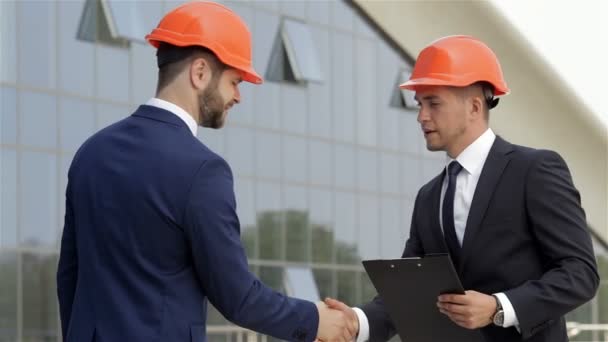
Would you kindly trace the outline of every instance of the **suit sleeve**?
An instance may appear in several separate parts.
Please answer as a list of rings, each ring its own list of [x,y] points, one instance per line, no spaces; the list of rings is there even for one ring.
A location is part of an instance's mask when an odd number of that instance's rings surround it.
[[[243,327],[284,340],[299,341],[312,341],[316,338],[319,318],[315,303],[288,297],[269,288],[257,279],[249,270],[245,252],[240,239],[240,226],[236,211],[236,203],[233,188],[233,177],[228,164],[219,157],[205,162],[200,168],[192,184],[184,217],[184,227],[191,246],[195,268],[201,284],[211,303],[229,320]]]
[[[574,186],[568,169],[565,162],[557,153],[549,151],[539,151],[539,157],[531,167],[525,180],[526,184],[525,204],[529,223],[541,256],[546,262],[547,270],[540,279],[530,280],[518,287],[505,292],[513,305],[519,321],[523,338],[527,339],[562,316],[594,297],[599,283],[599,278],[590,236],[586,222],[585,215],[580,203],[580,195]]]
[[[70,186],[69,181],[66,192],[66,198],[65,219],[61,242],[61,246],[57,274],[57,290],[60,314],[61,324],[64,341],[67,336],[77,281],[78,267],[73,207],[71,203]]]
[[[373,342],[386,341],[390,340],[397,332],[395,327],[384,305],[382,298],[378,295],[370,302],[361,307],[368,320],[369,326],[369,341]],[[410,235],[406,243],[402,257],[412,257],[425,255],[420,242],[417,227],[417,209],[419,206],[420,191],[416,199],[412,215],[410,230]]]

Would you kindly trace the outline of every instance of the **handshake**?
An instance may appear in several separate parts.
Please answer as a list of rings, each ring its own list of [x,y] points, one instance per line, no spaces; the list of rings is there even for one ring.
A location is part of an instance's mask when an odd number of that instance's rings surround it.
[[[319,315],[319,324],[316,342],[331,342],[335,341],[346,342],[351,342],[355,340],[359,331],[359,323],[358,318],[354,310],[346,304],[334,299],[326,298],[324,302],[316,303]]]

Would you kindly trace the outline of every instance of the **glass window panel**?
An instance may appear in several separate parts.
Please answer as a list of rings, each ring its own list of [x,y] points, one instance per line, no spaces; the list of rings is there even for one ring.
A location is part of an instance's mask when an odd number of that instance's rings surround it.
[[[208,301],[207,312],[207,324],[210,325],[223,325],[230,324],[230,322],[209,302]],[[217,337],[215,334],[213,335]]]
[[[381,128],[380,143],[383,148],[394,150],[400,150],[400,129],[398,124],[399,120],[399,115],[404,115],[395,110],[387,108],[389,106],[381,103],[380,106],[380,113],[377,115],[380,117],[379,124]]]
[[[255,198],[254,185],[253,181],[241,179],[237,177],[235,180],[235,192],[237,204],[237,215],[238,213],[241,229],[241,237],[247,253],[248,258],[257,258],[258,230],[256,226]]]
[[[20,171],[21,177],[19,211],[21,226],[20,240],[23,246],[54,246],[58,238],[57,200],[58,196],[57,160],[56,156],[50,154],[24,151],[21,156]]]
[[[93,103],[74,98],[63,97],[60,101],[60,116],[61,134],[60,139],[61,145],[61,149],[65,151],[74,152],[80,147],[82,143],[94,133],[95,126],[94,109]]]
[[[306,10],[308,5],[312,2],[310,1],[294,0],[296,1],[281,1],[280,6],[282,13],[286,14],[291,17],[302,18],[300,19],[305,19],[307,13]]]
[[[407,113],[402,113],[404,114],[399,116],[401,131],[402,132],[401,137],[402,149],[407,152],[418,154],[426,150],[426,144],[419,124],[417,121],[417,115],[407,115]]]
[[[0,143],[5,144],[16,144],[17,140],[16,136],[17,130],[17,123],[16,91],[14,88],[0,87]],[[0,6],[2,6],[1,2]]]
[[[376,98],[376,90],[378,86],[375,82],[376,78],[376,44],[372,41],[357,38],[356,43],[355,62],[357,72],[355,86],[355,98],[357,118],[357,141],[361,144],[371,146],[377,146],[377,141],[378,102]]]
[[[160,8],[160,2],[137,2],[113,0],[106,0],[102,2],[108,24],[113,37],[118,38],[123,38],[134,41],[145,43],[145,37],[156,25],[161,17]]]
[[[321,71],[318,54],[313,39],[312,35],[307,25],[303,23],[287,19],[283,21],[282,34],[282,38],[292,70],[296,79],[302,81],[322,81],[323,77]]]
[[[313,269],[313,272],[316,284],[319,291],[320,298],[324,298],[328,297],[337,298],[336,296],[335,283],[336,285],[335,272],[336,271],[324,269],[320,269],[316,268],[318,269]]]
[[[307,202],[307,197],[306,188],[294,186],[286,186],[285,191],[285,204],[284,216],[286,232],[286,249],[285,253],[288,261],[310,261],[310,241],[309,212]]]
[[[398,258],[402,254],[406,238],[403,232],[403,227],[399,225],[400,207],[400,201],[397,199],[381,199],[381,204],[380,209],[381,213],[380,217],[381,221],[379,229],[381,238],[381,258]]]
[[[416,195],[419,189],[424,182],[422,175],[422,162],[419,158],[415,158],[407,155],[402,158],[402,166],[400,172],[402,179],[401,183],[402,185],[402,193],[409,197],[415,198]]]
[[[415,198],[407,199],[403,200],[400,208],[401,218],[400,216],[401,224],[401,233],[404,238],[401,242],[401,252],[402,252],[406,242],[410,235],[411,222],[414,204]]]
[[[123,119],[132,114],[133,110],[128,107],[124,106],[120,106],[108,104],[104,104],[98,103],[96,104],[97,120],[97,125],[96,127],[98,130],[106,127],[118,121]]]
[[[312,258],[314,262],[325,263],[332,263],[334,259],[333,254],[334,244],[332,196],[331,192],[324,190],[310,189],[311,217],[312,251]]]
[[[17,71],[15,67],[17,64],[17,56],[16,13],[16,1],[0,1],[0,62],[0,81],[15,83],[17,79]]]
[[[17,18],[16,18],[18,37],[17,43],[19,60],[13,66],[18,68],[20,83],[37,88],[55,88],[56,84],[56,55],[55,50],[57,45],[56,38],[56,8],[57,2],[51,1],[19,1],[17,7]]]
[[[335,144],[334,147],[334,184],[339,187],[354,189],[355,187],[355,151],[352,145]]]
[[[335,244],[336,262],[344,264],[359,264],[361,258],[358,252],[357,239],[356,211],[355,194],[348,192],[335,192],[335,207]]]
[[[132,102],[137,104],[144,103],[149,99],[155,95],[156,91],[158,76],[158,71],[156,55],[156,50],[148,44],[131,44],[131,59],[138,62],[132,64],[132,71],[133,75],[131,79],[132,82],[131,89],[133,95]],[[160,2],[150,1],[145,3],[147,3],[160,5]]]
[[[58,1],[59,17],[58,23],[59,27],[58,45],[59,63],[59,68],[58,75],[60,88],[65,91],[72,93],[90,97],[94,95],[94,56],[95,46],[88,42],[84,42],[75,38],[75,34],[78,30],[81,16],[83,12],[85,1]]]
[[[56,288],[56,267],[58,259],[56,255],[24,253],[22,265],[23,289],[22,301],[23,313],[22,321],[23,325],[23,341],[57,341],[59,334],[58,323],[59,321]]]
[[[358,300],[357,291],[359,280],[359,276],[358,272],[352,271],[337,271],[337,297],[342,301],[348,305],[354,306],[354,305],[358,304]]]
[[[422,159],[422,178],[421,185],[426,183],[443,172],[445,167],[446,163],[444,159]]]
[[[199,126],[197,130],[197,138],[206,146],[215,153],[228,159],[225,151],[225,143],[224,139],[226,134],[223,130],[204,128]],[[237,172],[232,162],[228,160],[229,163],[233,172],[233,173]]]
[[[358,158],[357,162],[358,166],[357,170],[358,172],[358,187],[363,190],[376,192],[378,189],[378,158],[376,152],[374,151],[360,149],[358,152]]]
[[[100,44],[96,46],[96,58],[97,76],[96,80],[97,94],[101,99],[116,101],[124,103],[128,102],[130,97],[129,62],[129,50]]]
[[[255,22],[252,28],[253,50],[253,60],[254,68],[260,73],[264,72],[269,66],[268,64],[276,36],[279,29],[279,18],[276,14],[272,14],[263,10],[256,9],[254,15],[254,20]],[[254,87],[258,89],[267,88],[267,83],[262,87]],[[259,2],[260,4],[264,2]]]
[[[307,92],[307,88],[298,85],[284,84],[281,90],[281,112],[283,128],[289,131],[302,134],[306,134],[308,130],[307,123],[307,109],[308,103]]]
[[[0,151],[0,213],[0,247],[16,247],[17,241],[17,208],[16,204],[17,194],[16,182],[17,172],[17,156],[16,151],[2,148]]]
[[[0,254],[0,278],[3,281],[0,281],[0,342],[17,341],[17,254],[4,252]]]
[[[306,182],[308,178],[307,172],[309,163],[308,161],[307,144],[306,139],[289,136],[283,136],[283,156],[284,178],[289,181],[300,182]]]
[[[284,285],[287,295],[317,303],[320,299],[319,293],[312,271],[309,267],[286,267],[284,273]]]
[[[67,177],[69,168],[73,159],[74,154],[63,154],[59,157],[60,167],[60,178],[58,194],[58,201],[57,201],[59,208],[59,230],[62,231],[64,226],[65,220],[65,206],[66,196],[65,196],[67,185],[68,178]]]
[[[343,1],[331,1],[332,7],[332,24],[336,27],[344,30],[353,31],[354,21],[354,13],[352,9]]]
[[[360,274],[361,288],[361,297],[359,302],[361,303],[365,303],[371,301],[377,294],[377,292],[366,272],[362,272],[358,274]]]
[[[362,259],[372,259],[380,257],[380,252],[379,247],[380,243],[379,238],[380,233],[379,220],[378,200],[376,196],[360,195],[359,198],[358,214],[359,220],[359,234],[358,238],[360,251]]]
[[[310,21],[326,25],[329,23],[329,18],[330,8],[331,2],[327,1],[309,1],[307,8],[308,18]]]
[[[256,184],[256,209],[257,211],[256,218],[258,230],[259,256],[260,259],[275,260],[282,260],[285,248],[283,218],[280,199],[280,185],[266,182],[260,182]]]
[[[283,267],[261,266],[259,268],[259,277],[262,282],[276,291],[283,292],[284,288],[283,283]]]
[[[226,158],[229,162],[235,174],[246,175],[254,175],[254,130],[251,128],[247,128],[231,126],[224,129],[226,150],[225,152]],[[204,129],[205,132],[210,131],[209,129]],[[219,132],[219,130],[214,131]]]
[[[308,91],[308,106],[309,128],[311,136],[319,136],[328,138],[332,138],[331,121],[332,116],[331,87],[332,82],[331,71],[331,55],[330,36],[329,32],[326,28],[318,27],[311,27],[312,35],[318,51],[321,68],[323,74],[328,76],[323,83],[310,83],[307,85]],[[308,6],[315,6],[321,2],[310,2]]]
[[[381,161],[380,166],[381,178],[381,191],[384,193],[396,194],[400,194],[399,163],[399,157],[400,156],[386,153],[381,153],[380,155]]]
[[[363,37],[370,38],[375,40],[379,40],[381,39],[372,28],[371,25],[366,22],[363,16],[355,15],[354,18],[354,22],[355,30],[357,34]]]
[[[333,137],[337,140],[351,142],[355,142],[355,107],[353,99],[354,97],[354,66],[353,57],[354,53],[353,42],[353,36],[340,32],[333,32],[332,37],[332,78],[337,81],[332,83],[333,125]]]
[[[227,118],[227,128],[234,122],[248,124],[254,124],[254,88],[257,86],[247,82],[243,82],[238,85],[240,96],[240,102],[232,107],[229,112]]]
[[[278,134],[261,131],[256,131],[256,153],[257,157],[256,162],[256,167],[257,177],[266,178],[280,179],[281,173],[281,138]]]
[[[37,147],[55,149],[57,146],[57,124],[56,101],[55,97],[50,95],[33,92],[25,91],[20,93],[21,123],[20,128],[21,144]]]
[[[310,182],[314,184],[327,185],[332,185],[332,156],[331,158],[332,149],[330,144],[322,141],[310,140],[309,146],[310,160],[309,164]]]

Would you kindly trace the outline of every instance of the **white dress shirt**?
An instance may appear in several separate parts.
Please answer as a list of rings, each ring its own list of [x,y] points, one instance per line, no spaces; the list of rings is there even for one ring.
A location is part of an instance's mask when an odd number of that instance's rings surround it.
[[[468,216],[473,196],[485,162],[496,137],[492,130],[488,129],[462,152],[456,159],[464,169],[457,175],[457,178],[454,201],[454,224],[458,240],[461,246],[463,241]],[[504,322],[503,327],[519,326],[519,324],[513,307],[507,296],[503,293],[496,293],[504,312]],[[359,334],[356,340],[358,342],[362,342],[369,339],[369,323],[367,318],[363,311],[358,308],[354,308],[359,320]],[[440,199],[440,205],[439,220],[443,231],[442,212],[442,205],[444,196],[447,189],[448,177],[444,177]],[[453,159],[447,157],[446,169]]]
[[[147,105],[152,106],[166,110],[174,114],[184,121],[187,125],[191,131],[196,138],[198,125],[194,119],[190,114],[180,107],[170,102],[157,98],[151,98],[144,104]]]

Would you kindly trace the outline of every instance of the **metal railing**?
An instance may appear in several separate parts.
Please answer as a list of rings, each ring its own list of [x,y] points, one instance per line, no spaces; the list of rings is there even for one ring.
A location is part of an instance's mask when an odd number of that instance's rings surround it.
[[[574,322],[567,322],[567,330],[569,338],[575,337],[576,336],[583,332],[599,332],[601,339],[598,335],[599,340],[595,340],[598,342],[608,342],[608,324],[589,324]]]

